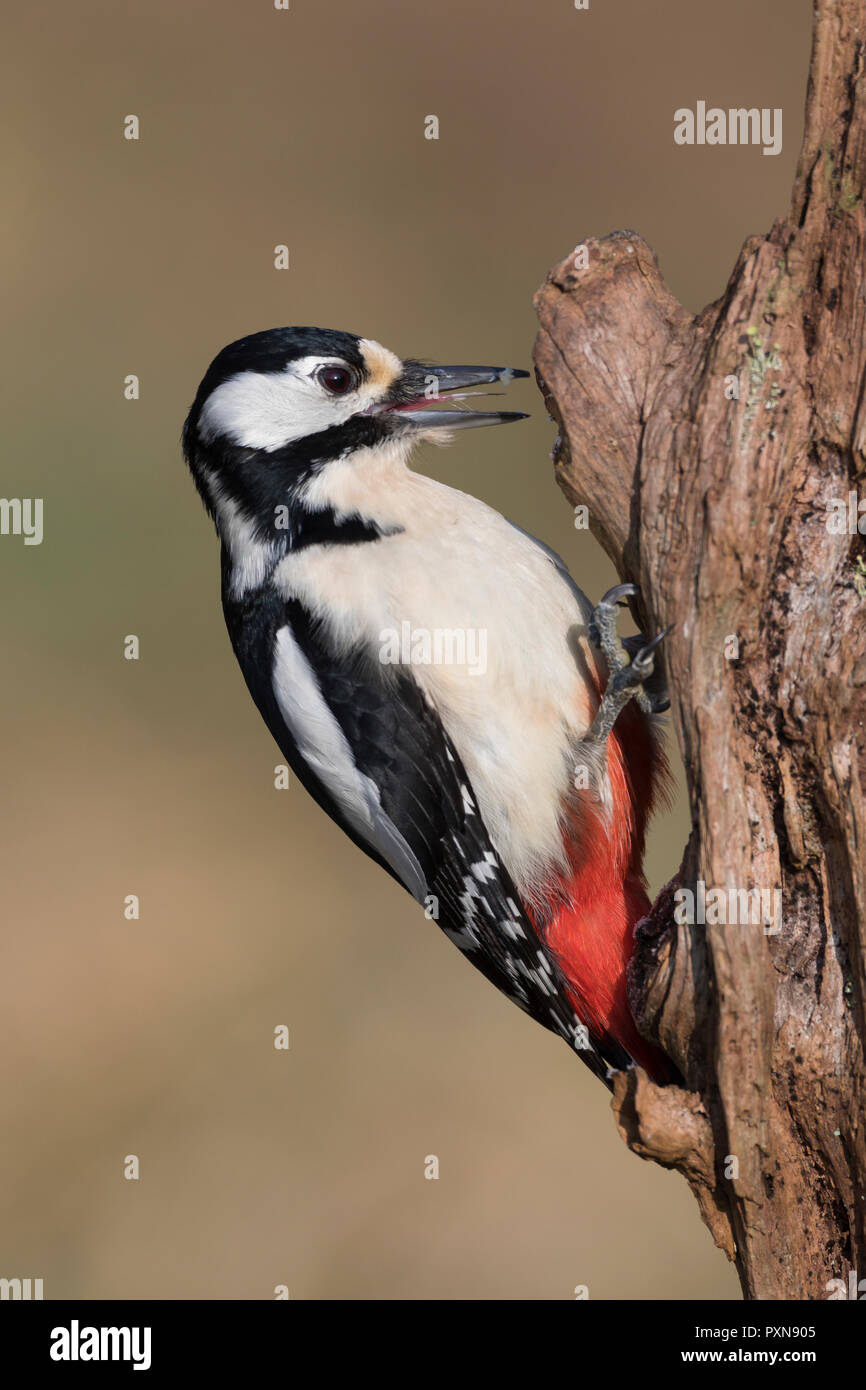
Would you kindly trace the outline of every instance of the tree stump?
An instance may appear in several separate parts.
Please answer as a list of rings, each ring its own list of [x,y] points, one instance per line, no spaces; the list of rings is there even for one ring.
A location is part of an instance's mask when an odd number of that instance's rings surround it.
[[[866,1147],[864,1131],[864,999],[866,995],[866,812],[863,790],[866,701],[866,546],[857,526],[866,460],[866,228],[862,187],[866,158],[866,0],[817,0],[804,138],[789,215],[744,245],[722,298],[693,318],[672,296],[645,241],[630,231],[587,242],[552,271],[535,300],[540,325],[535,354],[539,382],[560,432],[555,453],[557,478],[571,504],[587,505],[592,530],[625,579],[641,587],[635,617],[644,632],[672,627],[664,646],[674,725],[687,776],[693,829],[678,872],[639,927],[629,980],[633,1011],[641,1029],[676,1060],[689,1089],[655,1087],[641,1071],[618,1076],[613,1104],[619,1130],[633,1151],[684,1173],[717,1243],[736,1262],[746,1298],[824,1299],[866,1274]],[[780,893],[781,914],[753,920],[754,889]],[[706,885],[706,922],[686,922],[682,888],[697,894]]]

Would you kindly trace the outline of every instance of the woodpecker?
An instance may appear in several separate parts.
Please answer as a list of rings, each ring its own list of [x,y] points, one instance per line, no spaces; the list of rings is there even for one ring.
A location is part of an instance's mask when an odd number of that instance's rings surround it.
[[[398,357],[375,341],[349,333],[307,327],[256,332],[220,350],[202,380],[183,429],[183,452],[221,543],[223,611],[232,645],[254,703],[298,780],[356,845],[399,881],[481,972],[541,1025],[562,1036],[609,1086],[615,1071],[638,1063],[658,1082],[673,1077],[666,1057],[639,1034],[629,1008],[625,980],[637,922],[650,908],[641,867],[646,824],[666,772],[654,714],[665,705],[654,668],[656,639],[616,638],[617,606],[635,587],[619,584],[594,608],[554,552],[481,501],[408,468],[419,442],[448,443],[459,430],[525,419],[523,413],[471,408],[470,398],[529,373],[502,367],[438,366]]]

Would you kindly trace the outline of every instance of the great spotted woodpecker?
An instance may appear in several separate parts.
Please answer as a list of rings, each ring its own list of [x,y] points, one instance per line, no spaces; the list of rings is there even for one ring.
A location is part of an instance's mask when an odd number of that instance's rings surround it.
[[[612,1071],[639,1062],[660,1082],[671,1075],[664,1055],[640,1036],[629,1009],[625,983],[635,924],[648,909],[641,864],[646,823],[665,767],[652,716],[661,699],[651,694],[655,642],[631,639],[629,663],[615,634],[616,604],[633,586],[618,586],[594,609],[555,553],[480,501],[408,469],[409,454],[420,441],[447,442],[455,430],[522,419],[522,414],[466,408],[465,395],[528,373],[497,367],[435,367],[399,358],[371,339],[314,328],[282,328],[254,334],[225,347],[207,369],[183,429],[184,454],[222,542],[222,601],[231,642],[254,701],[297,778],[354,842],[399,881],[482,973],[543,1026],[563,1036],[609,1085]],[[475,636],[474,661],[466,660],[467,636]],[[446,395],[458,409],[436,408]]]

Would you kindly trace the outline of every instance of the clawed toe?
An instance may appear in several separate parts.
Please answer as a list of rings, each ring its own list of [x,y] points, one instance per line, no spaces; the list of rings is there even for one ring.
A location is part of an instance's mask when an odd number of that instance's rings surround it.
[[[614,676],[611,682],[611,689],[618,692],[626,692],[634,697],[646,714],[656,712],[656,704],[644,687],[653,675],[655,668],[654,658],[656,650],[669,632],[671,628],[665,628],[635,653],[629,663],[621,668]]]
[[[623,600],[639,592],[637,586],[630,584],[619,584],[607,591],[594,609],[588,630],[590,639],[595,647],[602,649],[610,660],[613,647],[616,642],[616,623],[617,611]]]
[[[636,653],[631,662],[631,667],[641,671],[641,680],[648,678],[653,672],[654,666],[653,655],[656,649],[670,632],[672,628],[666,627]]]
[[[608,662],[609,674],[608,684],[589,734],[592,741],[604,741],[625,704],[633,697],[646,714],[655,713],[666,706],[666,701],[646,686],[654,676],[656,651],[671,630],[669,626],[635,649],[639,638],[625,639],[632,658],[627,662],[624,648],[616,634],[616,613],[621,601],[638,593],[638,587],[632,584],[621,584],[610,589],[595,608],[589,626],[590,639],[602,650]]]
[[[599,606],[605,605],[612,606],[620,604],[620,601],[628,597],[635,596],[639,593],[639,589],[637,585],[630,583],[624,583],[615,586],[608,590],[602,598]]]

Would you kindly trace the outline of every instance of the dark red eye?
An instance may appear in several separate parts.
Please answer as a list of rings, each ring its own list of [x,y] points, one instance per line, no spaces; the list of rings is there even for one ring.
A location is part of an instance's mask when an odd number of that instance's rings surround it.
[[[340,395],[347,393],[355,384],[355,373],[346,367],[332,366],[321,368],[317,374],[317,378],[321,385],[330,393]]]

